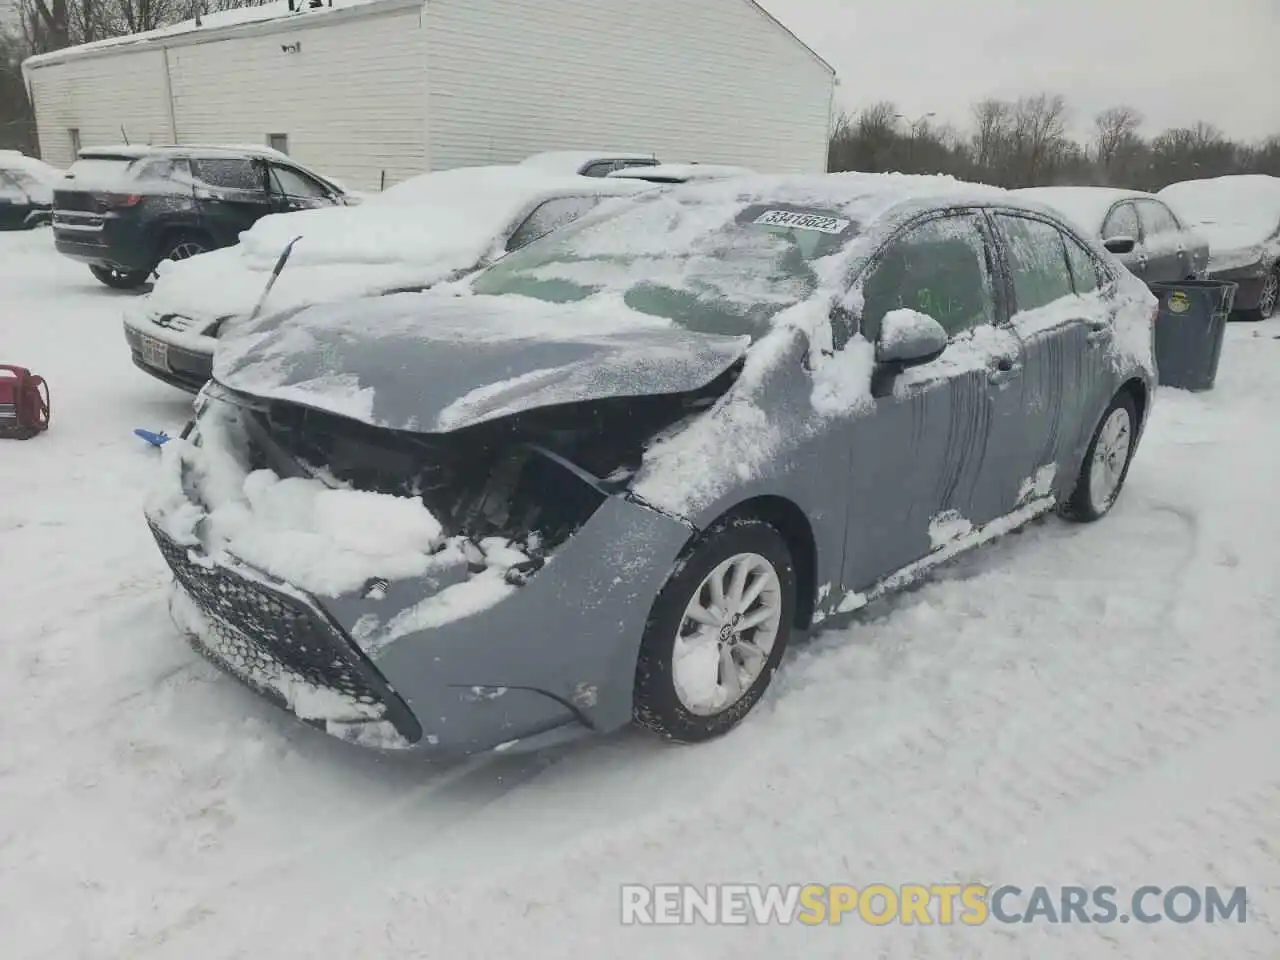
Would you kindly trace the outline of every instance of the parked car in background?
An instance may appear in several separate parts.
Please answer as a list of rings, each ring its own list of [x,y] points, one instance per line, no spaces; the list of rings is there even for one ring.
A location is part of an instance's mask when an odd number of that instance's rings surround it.
[[[206,146],[162,147],[122,146],[83,149],[54,193],[53,229],[57,251],[85,263],[100,282],[117,289],[134,289],[148,283],[160,262],[187,258],[236,243],[240,233],[268,214],[349,204],[349,198],[338,185],[269,148]]]
[[[54,185],[64,172],[33,158],[14,150],[0,150],[0,229],[23,229],[50,222]]]
[[[440,755],[535,747],[620,728],[633,719],[672,741],[701,741],[732,729],[758,702],[792,637],[914,581],[934,565],[1057,507],[1070,520],[1096,521],[1116,502],[1144,425],[1153,383],[1154,296],[1075,227],[1004,192],[937,177],[838,174],[738,179],[661,189],[600,211],[522,248],[468,280],[466,296],[434,291],[323,304],[238,324],[221,344],[190,435],[171,444],[145,514],[176,581],[170,607],[179,626],[212,661],[307,722],[354,743]]]
[[[423,175],[396,185],[355,207],[307,211],[266,217],[242,235],[240,244],[162,266],[152,291],[128,309],[123,327],[135,364],[150,375],[181,389],[195,393],[207,381],[218,337],[227,325],[251,313],[262,297],[281,254],[293,238],[301,237],[262,305],[272,311],[398,289],[423,288],[467,274],[587,213],[608,198],[629,196],[655,188],[645,182],[555,175],[516,166],[462,168]]]
[[[754,175],[754,171],[743,167],[708,164],[687,163],[689,164],[662,164],[650,166],[626,167],[607,174],[609,178],[641,179],[656,184],[676,184],[707,180],[718,180],[733,177]]]
[[[601,151],[550,151],[532,155],[521,162],[521,166],[533,168],[545,173],[594,177],[604,177],[615,171],[629,168],[658,166],[659,161],[654,154]]]
[[[1239,284],[1233,308],[1251,319],[1265,319],[1275,316],[1280,295],[1280,178],[1262,175],[1239,175],[1179,182],[1163,188],[1158,194],[1207,237],[1210,247],[1209,275],[1215,279],[1233,281]]]
[[[1054,208],[1096,237],[1135,275],[1146,282],[1173,282],[1204,277],[1208,268],[1209,242],[1156,195],[1144,192],[1112,188],[1072,186],[1029,188],[1012,191],[1024,198]]]

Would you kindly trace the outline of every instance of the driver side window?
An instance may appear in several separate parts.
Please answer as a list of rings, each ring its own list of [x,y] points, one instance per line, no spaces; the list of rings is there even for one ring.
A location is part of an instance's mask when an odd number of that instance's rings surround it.
[[[1137,241],[1139,237],[1139,223],[1136,211],[1132,203],[1122,203],[1113,210],[1108,217],[1103,227],[1102,236],[1105,241],[1118,237],[1126,237]]]
[[[951,338],[982,325],[996,323],[995,301],[983,234],[976,215],[968,214],[934,218],[910,229],[907,233],[889,242],[872,265],[863,283],[862,336],[874,343],[877,339],[884,316],[892,310],[907,308],[923,313],[938,321]]]

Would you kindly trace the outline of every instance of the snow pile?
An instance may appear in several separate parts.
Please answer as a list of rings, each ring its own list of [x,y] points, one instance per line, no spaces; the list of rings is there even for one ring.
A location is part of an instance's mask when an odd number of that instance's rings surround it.
[[[240,411],[218,401],[210,401],[199,418],[199,444],[176,438],[163,447],[161,467],[145,507],[148,518],[166,535],[179,544],[200,548],[212,563],[228,557],[310,593],[333,598],[363,588],[373,577],[389,581],[417,577],[479,559],[499,578],[527,556],[507,543],[487,542],[476,557],[463,537],[446,538],[440,523],[417,497],[401,497],[331,485],[317,478],[282,478],[269,469],[249,469],[241,447]],[[457,597],[448,589],[433,599],[462,615],[481,609],[474,586]],[[482,592],[489,603],[501,598],[490,590]]]
[[[1261,262],[1280,253],[1280,178],[1262,175],[1241,175],[1179,182],[1166,187],[1157,195],[1209,240],[1211,254],[1210,267],[1211,271],[1225,271]]]
[[[263,309],[277,311],[310,304],[367,296],[395,288],[428,286],[456,277],[502,255],[508,234],[542,201],[562,196],[626,196],[650,189],[652,185],[635,182],[552,176],[514,167],[477,167],[445,171],[414,177],[353,207],[333,207],[267,216],[241,235],[240,244],[187,260],[165,264],[153,291],[141,308],[159,316],[170,312],[207,320],[248,314],[262,294],[280,254],[293,239],[299,238]]]

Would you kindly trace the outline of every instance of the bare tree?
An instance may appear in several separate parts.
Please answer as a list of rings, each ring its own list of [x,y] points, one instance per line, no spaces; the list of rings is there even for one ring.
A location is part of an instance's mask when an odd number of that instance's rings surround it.
[[[1010,105],[1004,101],[993,99],[986,99],[974,105],[972,112],[975,128],[971,140],[972,157],[976,166],[985,170],[996,170],[1002,166],[1007,153],[1012,123]]]
[[[1068,141],[1066,135],[1066,101],[1061,95],[1040,94],[1021,98],[1013,105],[1010,136],[1011,161],[1008,186],[1028,186],[1049,180],[1061,159]]]

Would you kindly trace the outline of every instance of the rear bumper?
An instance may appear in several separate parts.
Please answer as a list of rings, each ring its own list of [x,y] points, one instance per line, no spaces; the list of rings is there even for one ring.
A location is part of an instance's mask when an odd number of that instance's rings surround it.
[[[155,254],[136,225],[128,221],[111,217],[103,218],[100,226],[95,228],[81,224],[72,224],[55,210],[52,215],[55,246],[58,252],[67,257],[87,264],[125,272],[149,271],[154,268]]]
[[[1229,281],[1238,284],[1233,306],[1234,311],[1254,310],[1258,305],[1267,271],[1262,265],[1255,265],[1250,267],[1210,272],[1209,279],[1221,281]]]
[[[154,352],[148,353],[143,349],[143,338],[148,335],[126,322],[124,330],[134,364],[150,375],[171,386],[195,394],[210,379],[212,370],[212,353],[197,352],[174,344],[162,336],[155,336],[150,338],[165,344],[165,362],[163,366],[153,362]]]

